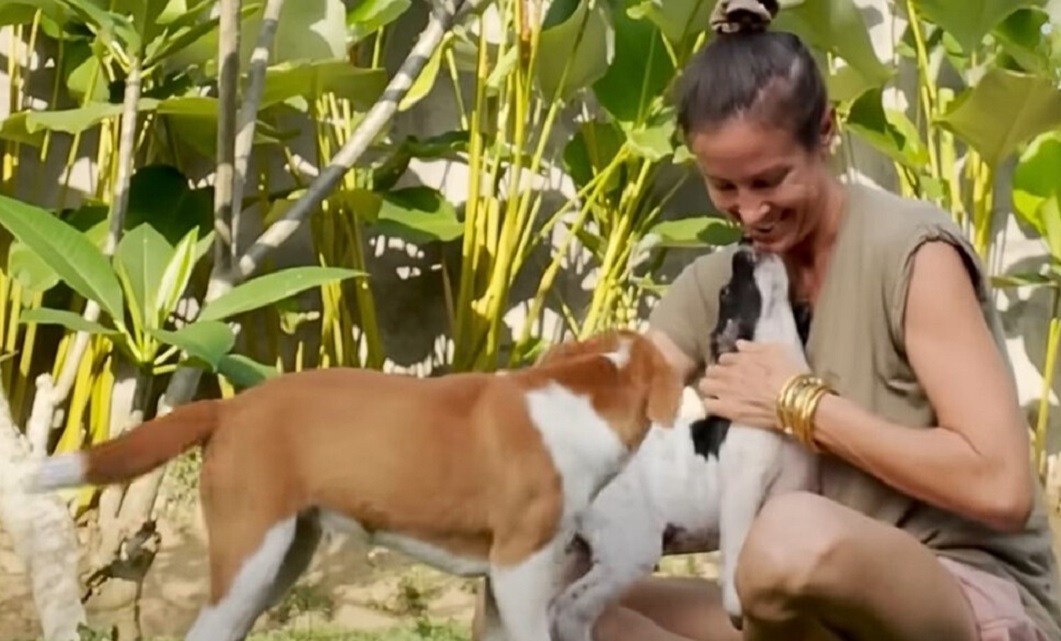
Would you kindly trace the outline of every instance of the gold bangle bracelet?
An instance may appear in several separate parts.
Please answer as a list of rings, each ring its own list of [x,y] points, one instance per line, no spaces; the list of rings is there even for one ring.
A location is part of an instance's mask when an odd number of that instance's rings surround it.
[[[814,441],[814,417],[821,398],[830,391],[826,385],[819,384],[805,394],[801,401],[798,413],[799,417],[799,426],[797,430],[798,436],[805,446],[814,451],[821,451]]]
[[[794,400],[807,382],[808,374],[797,374],[792,376],[783,384],[778,396],[776,404],[776,411],[779,423],[783,430],[788,434],[793,434],[793,425],[795,417],[792,410]]]
[[[777,417],[783,432],[794,437],[812,451],[820,451],[814,440],[814,416],[821,398],[832,391],[821,379],[809,373],[793,375],[783,385],[779,393],[776,407]]]

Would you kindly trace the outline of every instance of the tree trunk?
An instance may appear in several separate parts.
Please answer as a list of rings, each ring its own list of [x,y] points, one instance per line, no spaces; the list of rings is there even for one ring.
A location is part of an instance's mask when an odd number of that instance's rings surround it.
[[[54,493],[28,494],[23,491],[23,483],[31,461],[39,455],[30,451],[28,443],[12,419],[6,396],[0,391],[0,525],[11,534],[17,556],[21,559],[29,578],[45,641],[73,641],[79,638],[78,628],[86,622],[86,612],[80,600],[80,586],[78,578],[79,550],[75,526],[62,500]]]

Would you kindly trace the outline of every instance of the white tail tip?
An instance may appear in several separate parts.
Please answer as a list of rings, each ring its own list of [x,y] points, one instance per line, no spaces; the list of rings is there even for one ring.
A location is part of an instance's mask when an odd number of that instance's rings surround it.
[[[31,492],[41,492],[76,486],[84,483],[85,463],[83,454],[79,452],[73,452],[56,455],[42,460],[27,482],[27,490]]]

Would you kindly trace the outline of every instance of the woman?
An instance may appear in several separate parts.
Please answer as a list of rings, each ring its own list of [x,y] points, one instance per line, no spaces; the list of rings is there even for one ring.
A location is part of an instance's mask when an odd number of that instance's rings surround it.
[[[924,203],[837,182],[827,167],[835,123],[822,79],[810,54],[796,36],[765,29],[778,8],[750,0],[720,1],[713,22],[719,34],[685,69],[678,105],[679,122],[715,205],[735,218],[758,248],[783,255],[792,277],[793,299],[810,320],[807,351],[812,371],[830,386],[813,416],[811,445],[825,453],[821,495],[795,494],[777,497],[764,506],[738,558],[737,585],[745,616],[740,633],[729,623],[713,581],[648,578],[601,618],[594,633],[597,640],[838,639],[1061,641],[1058,576],[1043,502],[1029,462],[1029,439],[1006,360],[1002,335],[977,256],[946,214]],[[750,345],[706,368],[708,329],[714,325],[718,291],[729,274],[728,249],[698,258],[683,271],[651,314],[649,332],[704,398],[706,411],[768,429],[778,429],[776,401],[783,384],[800,370],[771,345]]]

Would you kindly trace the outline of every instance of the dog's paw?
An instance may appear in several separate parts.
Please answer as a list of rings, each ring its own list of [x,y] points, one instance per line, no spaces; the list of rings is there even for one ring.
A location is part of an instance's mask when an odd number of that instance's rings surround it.
[[[742,630],[743,615],[742,604],[735,588],[724,585],[722,593],[723,606],[729,617],[731,622],[737,630]]]
[[[592,627],[591,622],[586,620],[583,616],[575,615],[565,612],[557,616],[554,621],[553,630],[553,637],[555,641],[592,641],[591,631]]]

